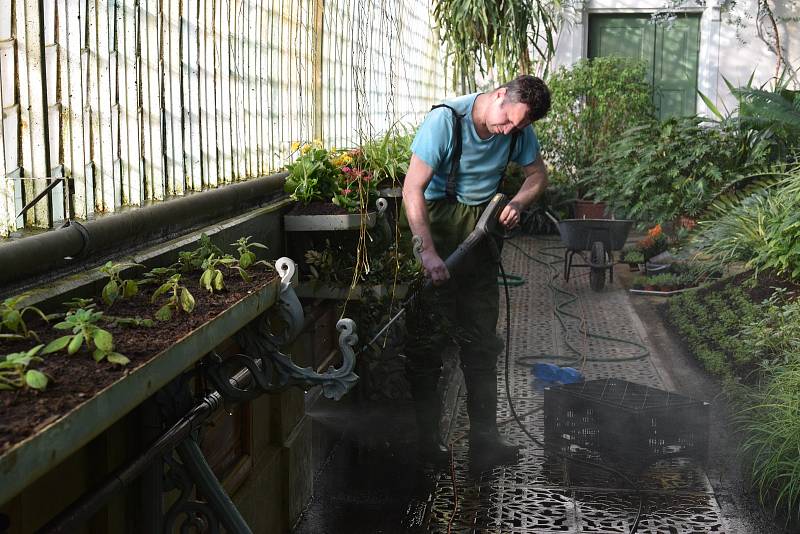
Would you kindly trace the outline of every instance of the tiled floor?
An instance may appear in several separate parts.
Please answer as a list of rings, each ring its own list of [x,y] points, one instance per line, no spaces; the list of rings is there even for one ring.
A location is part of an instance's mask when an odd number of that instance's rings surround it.
[[[317,447],[322,467],[316,480],[315,497],[297,528],[296,533],[411,532],[446,533],[629,533],[636,522],[637,532],[662,533],[756,532],[726,523],[704,469],[690,458],[674,458],[650,464],[643,472],[623,477],[599,468],[582,466],[545,452],[541,445],[529,439],[513,419],[506,398],[505,354],[500,364],[498,420],[504,433],[523,446],[520,463],[477,474],[469,471],[465,436],[468,423],[462,395],[449,433],[453,454],[453,472],[423,473],[416,467],[414,453],[415,430],[409,402],[372,403],[368,406],[351,405],[318,407],[311,411],[316,431],[329,434],[335,428],[334,445]],[[525,278],[525,285],[509,288],[511,328],[509,389],[514,408],[532,435],[541,441],[544,432],[543,393],[519,358],[544,355],[551,360],[581,369],[587,379],[617,378],[661,389],[669,389],[669,379],[660,375],[640,337],[626,293],[617,283],[598,293],[589,289],[587,270],[575,269],[569,284],[561,281],[561,250],[550,249],[559,243],[522,236],[504,246],[503,261],[505,271]],[[505,332],[505,300],[502,296],[499,332]],[[329,413],[338,413],[338,423],[324,427]],[[611,340],[583,335],[586,328],[594,335],[618,338]]]

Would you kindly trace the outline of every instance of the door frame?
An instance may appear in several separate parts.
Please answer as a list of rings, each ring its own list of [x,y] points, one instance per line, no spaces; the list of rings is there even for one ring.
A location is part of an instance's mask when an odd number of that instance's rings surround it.
[[[664,0],[585,0],[582,4],[578,4],[565,14],[566,25],[561,31],[565,34],[559,37],[559,46],[565,48],[562,58],[568,64],[573,64],[580,59],[588,57],[589,25],[590,15],[599,15],[650,14],[663,7]],[[697,89],[708,97],[712,102],[716,102],[718,97],[720,38],[721,18],[719,0],[708,0],[705,6],[690,5],[677,9],[676,12],[700,15],[700,38],[697,80]],[[698,114],[712,118],[712,113],[698,94],[695,109]]]

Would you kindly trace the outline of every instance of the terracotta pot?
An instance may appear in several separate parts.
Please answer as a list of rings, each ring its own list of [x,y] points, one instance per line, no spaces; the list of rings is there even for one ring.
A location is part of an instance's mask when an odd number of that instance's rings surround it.
[[[607,212],[607,206],[605,202],[595,202],[588,200],[575,199],[574,216],[579,219],[585,218],[590,219],[607,219],[611,217]]]

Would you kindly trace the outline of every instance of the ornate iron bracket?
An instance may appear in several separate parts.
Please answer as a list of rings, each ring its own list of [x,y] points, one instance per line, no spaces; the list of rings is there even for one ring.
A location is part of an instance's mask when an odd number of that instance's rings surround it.
[[[338,321],[336,326],[339,333],[339,346],[343,357],[341,366],[330,368],[320,374],[309,367],[300,367],[277,348],[294,339],[302,328],[303,320],[302,308],[290,284],[296,267],[293,261],[287,258],[281,258],[275,264],[282,277],[280,304],[279,312],[288,326],[277,336],[272,331],[272,324],[266,312],[237,333],[235,338],[245,352],[225,359],[214,353],[205,360],[206,372],[213,385],[223,396],[237,401],[250,400],[266,392],[275,392],[290,386],[309,387],[321,385],[325,396],[338,401],[359,379],[354,371],[356,359],[353,348],[358,340],[355,323],[350,319],[345,318]],[[232,374],[243,368],[249,371],[240,379]]]

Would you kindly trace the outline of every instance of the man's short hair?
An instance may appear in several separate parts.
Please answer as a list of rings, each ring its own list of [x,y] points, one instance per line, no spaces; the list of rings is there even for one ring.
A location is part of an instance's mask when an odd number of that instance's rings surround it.
[[[535,76],[529,75],[522,75],[507,83],[502,85],[498,88],[506,88],[505,101],[516,103],[525,103],[528,107],[528,118],[533,122],[542,118],[547,114],[550,109],[551,103],[551,98],[549,89],[543,80]]]

